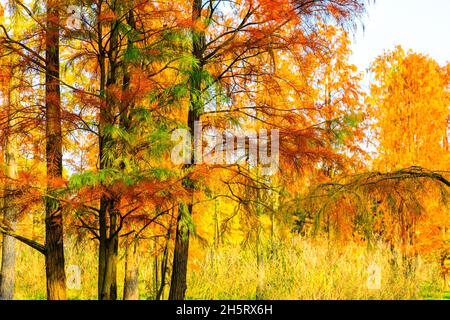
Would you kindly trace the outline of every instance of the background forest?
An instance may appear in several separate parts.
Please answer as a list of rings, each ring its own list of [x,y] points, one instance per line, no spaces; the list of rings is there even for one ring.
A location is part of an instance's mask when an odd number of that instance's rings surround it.
[[[0,210],[1,256],[0,299],[26,299],[177,300],[190,299],[449,299],[450,272],[450,64],[441,65],[430,56],[396,47],[381,53],[365,73],[350,62],[352,33],[363,26],[363,18],[372,2],[361,0],[0,0]],[[174,133],[183,128],[197,135],[196,124],[202,122],[202,134],[223,136],[222,131],[256,130],[262,140],[264,131],[279,130],[278,170],[271,176],[263,174],[265,165],[245,157],[230,165],[217,160],[199,164],[192,149],[185,164],[173,163]],[[216,156],[226,151],[217,146],[211,152]],[[243,153],[252,147],[248,140]]]

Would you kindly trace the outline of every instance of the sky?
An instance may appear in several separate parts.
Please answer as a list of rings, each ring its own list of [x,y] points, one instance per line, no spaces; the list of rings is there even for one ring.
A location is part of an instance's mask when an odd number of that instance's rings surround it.
[[[377,0],[369,6],[367,16],[362,20],[366,30],[359,26],[354,36],[352,49],[353,53],[351,60],[362,71],[366,70],[374,59],[386,50],[395,48],[396,45],[401,45],[406,49],[412,49],[417,52],[428,54],[443,65],[450,61],[450,0]]]

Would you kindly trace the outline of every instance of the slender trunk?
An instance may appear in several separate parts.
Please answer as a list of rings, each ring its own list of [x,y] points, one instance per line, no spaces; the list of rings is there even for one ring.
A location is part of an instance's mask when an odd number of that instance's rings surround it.
[[[138,245],[138,241],[134,241],[134,243],[129,246],[126,250],[125,271],[124,287],[123,300],[139,300],[139,260]]]
[[[138,247],[138,241],[136,240],[132,245],[126,249],[125,278],[123,300],[139,300],[139,270]],[[131,125],[129,114],[134,107],[134,102],[126,100],[120,104],[120,126],[125,130],[129,130]],[[126,96],[130,88],[131,81],[131,77],[129,69],[129,64],[125,61],[123,61],[123,77],[122,90]],[[127,17],[127,23],[133,30],[136,26],[133,10],[129,10]],[[128,38],[128,48],[131,48],[133,44],[133,39]],[[134,6],[134,1],[130,1],[133,8]],[[116,42],[118,40],[112,39]]]
[[[263,236],[263,228],[261,223],[261,219],[264,213],[264,209],[261,203],[262,199],[261,189],[259,187],[256,191],[256,215],[257,221],[255,241],[256,243],[257,272],[257,276],[256,299],[258,300],[263,299],[265,288],[265,255],[262,236]],[[259,184],[261,178],[260,167],[258,164],[256,167],[256,180]]]
[[[271,252],[270,256],[272,260],[273,259],[276,257],[276,252],[275,233],[275,208],[271,213]]]
[[[443,280],[443,290],[446,291],[450,291],[450,266],[449,268],[450,262],[450,253],[446,251],[442,254],[440,264]]]
[[[217,210],[217,199],[215,199],[214,210],[214,215],[213,219],[214,225],[214,232],[213,245],[210,249],[211,270],[215,273],[215,267],[216,251],[218,250],[220,239],[220,235],[219,218]]]
[[[185,223],[181,223],[184,214],[192,215],[193,207],[194,189],[189,187],[191,202],[187,206],[186,210],[179,210],[173,261],[171,287],[170,286],[169,300],[184,300],[187,287],[187,270],[189,246],[189,227]],[[196,75],[190,79],[190,105],[188,117],[188,125],[191,133],[194,133],[195,122],[199,120],[203,108],[202,95],[202,74],[204,66],[203,56],[205,48],[205,36],[204,32],[200,32],[192,31],[193,55],[197,61],[193,68],[193,73]],[[202,0],[193,0],[192,15],[192,21],[195,22],[201,19]],[[191,156],[191,165],[193,166],[195,161],[194,150]],[[186,183],[186,185],[191,185],[191,183]]]
[[[159,279],[159,253],[157,253],[157,240],[156,238],[153,242],[153,288],[155,300],[159,300],[158,297],[158,289],[160,284]]]
[[[415,239],[416,227],[415,218],[412,218],[410,223],[408,218],[408,224],[406,230],[406,237],[404,247],[405,253],[404,251],[403,259],[405,266],[405,275],[408,277],[415,277],[415,275],[418,263],[418,256],[417,252],[415,248]]]
[[[117,210],[115,201],[105,197],[101,200],[100,219],[100,236],[99,259],[98,282],[98,290],[99,300],[117,300],[117,270],[118,254],[119,238],[117,232],[117,219],[119,215]],[[106,216],[109,216],[109,221],[107,222]]]
[[[450,129],[447,129],[443,132],[445,133],[443,139],[444,149],[447,153],[448,152],[450,151],[450,143],[449,139],[450,135]],[[447,123],[450,123],[450,114],[447,118]]]
[[[46,200],[46,215],[45,219],[46,233],[46,238],[45,242],[46,252],[45,256],[46,264],[47,288],[47,298],[50,300],[62,300],[66,299],[66,284],[63,239],[63,222],[61,204],[51,196],[55,192],[54,181],[62,178],[62,141],[61,118],[61,106],[59,76],[60,61],[59,56],[59,14],[58,1],[54,0],[48,0],[47,5],[46,58],[46,94],[45,98],[46,112],[46,133],[47,141],[46,148],[47,170],[47,177],[48,181],[47,192],[50,196]]]
[[[257,278],[256,299],[260,301],[263,297],[265,289],[265,277],[264,258],[264,254],[261,239],[262,228],[259,221],[258,220],[258,224],[256,232],[256,244],[257,266]]]
[[[174,213],[175,209],[172,209],[172,214],[168,230],[166,236],[166,241],[165,245],[162,259],[161,263],[161,267],[160,276],[161,280],[160,284],[158,292],[157,290],[156,300],[161,300],[164,295],[164,290],[166,286],[166,277],[168,269],[169,251],[169,246],[171,238],[173,223]]]
[[[98,299],[101,300],[105,293],[103,293],[107,255],[107,246],[108,248],[106,213],[106,208],[108,204],[108,200],[106,197],[102,197],[100,201],[99,220],[99,251],[98,274]],[[105,99],[106,83],[106,54],[105,49],[103,46],[103,34],[102,23],[98,20],[97,27],[97,44],[99,52],[100,85],[101,104],[103,104]],[[105,108],[102,106],[100,110],[99,137],[99,148],[100,170],[105,166],[103,159],[104,157],[104,133],[106,118],[107,117]],[[102,1],[99,0],[97,16],[101,16],[101,11]]]
[[[220,227],[219,223],[220,219],[219,213],[217,209],[217,199],[215,200],[214,209],[214,248],[216,251],[219,247],[220,243],[220,238],[221,236],[220,231]]]
[[[443,281],[443,291],[450,291],[450,250],[444,249],[442,253],[441,254],[441,258],[440,265],[442,273]],[[444,226],[441,230],[442,234],[442,238],[446,241],[449,239],[448,232],[449,229],[445,227]]]
[[[7,235],[4,234],[2,246],[2,255],[0,281],[0,300],[13,300],[14,294],[15,262],[15,239]],[[15,140],[11,134],[9,129],[12,125],[12,121],[10,115],[11,93],[8,89],[6,105],[8,121],[8,127],[5,131],[5,142],[4,147],[6,170],[6,175],[7,179],[17,179],[16,147]],[[4,213],[3,224],[8,227],[11,231],[15,232],[17,220],[17,211],[13,202],[13,195],[14,189],[11,183],[7,181],[5,184],[4,193]]]
[[[115,115],[118,110],[116,98],[109,89],[118,85],[118,35],[119,30],[117,21],[113,21],[110,26],[111,32],[108,49],[103,46],[103,39],[102,24],[100,20],[97,25],[98,30],[97,39],[99,50],[100,82],[100,94],[102,98],[102,107],[100,111],[99,132],[99,148],[100,170],[110,169],[113,165],[106,155],[111,152],[112,142],[111,137],[105,134],[106,128],[116,125],[115,120]],[[101,300],[117,300],[117,270],[119,239],[118,228],[118,221],[120,217],[120,213],[118,206],[120,199],[112,190],[106,186],[108,193],[103,195],[100,200],[99,219],[99,257],[98,280],[98,298]],[[101,8],[103,1],[99,1],[97,15],[101,17]],[[106,67],[106,57],[108,57],[108,70]]]
[[[180,222],[184,219],[183,214],[192,214],[192,205],[189,205],[186,213],[186,210],[179,210],[177,225],[177,229],[176,236],[174,252],[172,273],[171,284],[169,295],[169,300],[184,300],[187,287],[187,266],[188,262],[189,240],[189,227],[185,223]]]
[[[100,204],[99,219],[99,251],[98,274],[98,299],[102,301],[104,283],[107,251],[107,246],[106,221],[106,212],[107,211],[103,210],[104,205]],[[101,203],[107,200],[102,198]]]

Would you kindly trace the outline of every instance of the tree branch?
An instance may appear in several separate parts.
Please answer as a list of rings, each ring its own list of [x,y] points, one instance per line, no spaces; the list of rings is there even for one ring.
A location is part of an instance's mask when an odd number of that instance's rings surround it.
[[[0,233],[4,234],[16,239],[25,244],[45,255],[46,254],[46,250],[45,246],[33,240],[24,237],[19,235],[12,231],[2,224],[0,224]]]

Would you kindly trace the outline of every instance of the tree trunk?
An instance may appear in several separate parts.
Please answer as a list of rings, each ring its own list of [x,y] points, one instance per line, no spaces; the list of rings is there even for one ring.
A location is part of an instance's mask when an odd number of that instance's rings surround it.
[[[126,250],[125,271],[124,289],[123,298],[125,300],[139,300],[139,263],[138,242],[134,240],[134,243],[129,246]]]
[[[1,274],[0,275],[0,300],[13,300],[14,295],[15,273],[15,239],[5,234],[3,238],[2,249]],[[5,225],[9,227],[11,231],[15,231],[16,225],[16,212],[15,208],[6,208],[3,221]],[[8,198],[9,197],[5,198],[5,203]]]
[[[258,224],[256,232],[256,245],[257,267],[257,279],[256,296],[256,300],[259,300],[263,299],[265,288],[265,276],[264,255],[263,248],[261,238],[262,229],[258,216]]]
[[[111,239],[107,239],[104,245],[104,249],[100,256],[99,281],[99,300],[117,300],[117,270],[116,266],[117,262],[117,249],[118,247],[117,242]]]
[[[59,74],[60,63],[59,54],[59,14],[58,1],[54,0],[48,0],[47,5],[46,58],[46,93],[45,97],[46,113],[46,135],[47,141],[46,145],[47,177],[48,181],[47,190],[48,195],[45,202],[46,214],[45,224],[46,228],[45,253],[47,284],[47,298],[50,300],[66,300],[66,284],[63,239],[63,220],[60,202],[51,197],[55,190],[55,180],[62,179],[62,142],[61,119],[61,108]]]
[[[177,228],[174,252],[172,274],[172,278],[169,296],[169,300],[184,300],[187,287],[187,271],[189,244],[189,228],[185,223],[180,223],[185,210],[180,210],[177,223]],[[203,109],[202,92],[202,74],[204,66],[203,57],[205,49],[205,32],[200,32],[192,31],[193,54],[196,60],[197,60],[193,67],[193,73],[196,75],[190,79],[190,102],[188,118],[188,125],[192,135],[194,132],[195,122],[199,120]],[[195,22],[201,19],[202,0],[193,0],[192,13],[192,21]],[[189,181],[185,181],[190,193],[191,203],[187,205],[187,210],[186,214],[191,215],[193,211],[194,189]],[[195,152],[193,147],[191,158],[191,166],[195,166]]]
[[[119,238],[118,231],[118,221],[120,214],[118,207],[120,200],[108,186],[105,186],[109,195],[103,194],[100,201],[99,218],[99,256],[98,279],[98,300],[117,300],[117,269]],[[107,90],[119,84],[117,74],[118,64],[116,60],[118,56],[118,30],[117,21],[112,21],[110,30],[112,30],[109,41],[109,47],[108,54],[106,49],[103,45],[103,39],[102,24],[99,20],[98,25],[98,37],[100,76],[100,96],[102,97],[104,105],[100,110],[99,133],[99,148],[100,170],[109,169],[114,166],[105,155],[109,152],[112,145],[111,137],[105,134],[105,130],[109,127],[116,125],[115,120],[115,113],[118,111],[116,98]],[[108,56],[108,71],[106,67],[106,58]],[[101,15],[101,7],[99,7],[98,17]]]
[[[152,260],[153,266],[152,264],[153,270],[153,287],[155,300],[159,300],[158,297],[158,293],[160,284],[159,267],[159,255],[157,252],[157,240],[156,238],[153,242],[153,262]]]
[[[118,214],[115,208],[115,202],[104,197],[101,201],[100,218],[100,238],[99,259],[98,282],[98,296],[99,300],[117,300],[117,268],[119,239],[116,231],[117,223],[116,223]],[[109,225],[106,221],[106,216],[109,216]]]
[[[189,205],[187,211],[180,209],[179,212],[177,224],[177,228],[174,252],[172,272],[171,285],[169,295],[169,300],[184,300],[187,287],[187,266],[188,262],[189,240],[189,227],[181,222],[184,214],[192,214],[192,205]]]
[[[171,238],[173,223],[174,214],[175,210],[173,209],[172,208],[171,217],[171,218],[167,232],[165,241],[165,245],[162,257],[160,273],[160,278],[161,278],[160,282],[159,289],[157,288],[156,300],[160,300],[163,299],[164,295],[164,290],[166,286],[166,276],[168,271],[169,249],[170,242]]]
[[[138,240],[135,240],[126,250],[125,274],[123,300],[139,300],[139,265],[138,244]],[[120,126],[125,130],[130,130],[131,122],[129,116],[130,111],[134,108],[134,103],[131,101],[122,101],[120,107]],[[131,80],[131,76],[129,68],[129,64],[125,61],[123,61],[123,77],[122,90],[126,95],[130,88]],[[127,24],[133,29],[137,28],[133,10],[129,10],[127,17]],[[127,38],[127,45],[128,49],[132,47],[134,40]],[[134,1],[131,1],[131,7],[134,8]]]
[[[0,283],[0,300],[13,300],[14,294],[15,262],[15,239],[5,234],[3,238]],[[8,121],[8,127],[5,131],[5,142],[4,147],[6,170],[6,177],[9,179],[17,179],[16,146],[15,140],[11,134],[9,129],[12,125],[12,122],[10,114],[11,97],[11,93],[8,89],[6,105]],[[3,222],[11,231],[15,232],[17,219],[17,211],[13,202],[13,195],[14,189],[11,183],[7,182],[6,181],[4,191],[5,195],[4,200],[4,215]]]

